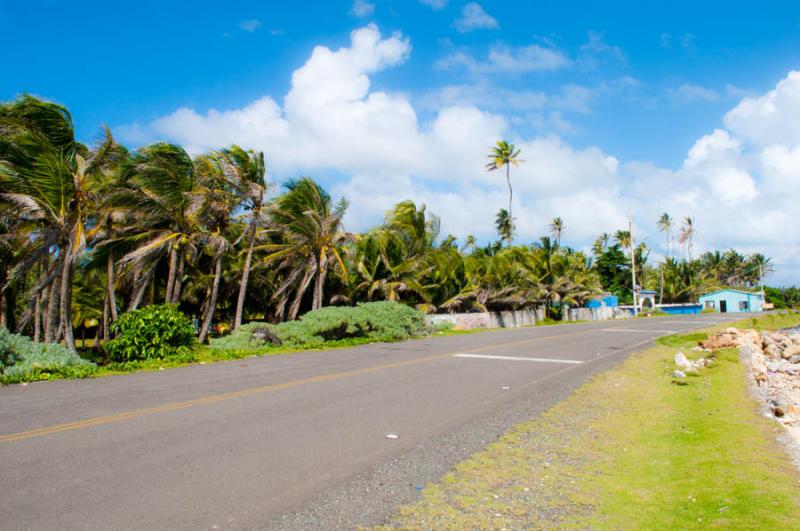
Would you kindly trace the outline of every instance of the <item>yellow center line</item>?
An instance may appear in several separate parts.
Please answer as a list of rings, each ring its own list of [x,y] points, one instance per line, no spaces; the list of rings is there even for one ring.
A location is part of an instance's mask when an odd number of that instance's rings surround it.
[[[583,334],[598,331],[594,329],[587,329],[563,334],[551,335],[512,342],[492,345],[442,354],[345,371],[320,375],[284,382],[213,395],[146,408],[128,411],[30,430],[0,436],[0,443],[4,443],[96,426],[133,419],[152,414],[170,412],[197,406],[211,404],[235,398],[247,397],[317,383],[332,381],[354,376],[363,375],[384,370],[422,364],[451,357],[457,353],[476,352],[530,343],[539,341]]]

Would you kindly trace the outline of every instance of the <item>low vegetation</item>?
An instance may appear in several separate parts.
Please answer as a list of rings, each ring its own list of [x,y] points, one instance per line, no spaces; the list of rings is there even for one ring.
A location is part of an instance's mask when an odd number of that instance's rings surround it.
[[[224,349],[263,351],[271,347],[310,348],[319,348],[327,344],[338,344],[354,342],[397,341],[421,335],[427,331],[423,314],[407,306],[395,302],[385,301],[363,304],[353,307],[327,307],[307,313],[298,320],[273,325],[255,322],[243,326],[229,336],[212,340],[211,350]]]
[[[97,366],[93,363],[82,358],[62,345],[54,344],[35,343],[28,337],[8,332],[5,328],[0,327],[0,382],[8,384],[21,382],[62,378],[79,378],[93,375],[97,370]]]
[[[705,528],[738,529],[794,529],[800,515],[800,476],[776,440],[782,428],[760,414],[747,386],[744,367],[734,349],[715,351],[716,363],[679,382],[672,379],[672,359],[677,350],[686,352],[707,334],[662,337],[658,346],[633,356],[617,368],[594,378],[570,397],[535,420],[517,426],[499,440],[461,464],[439,482],[427,486],[420,501],[401,510],[391,523],[398,528],[498,528],[685,529]],[[800,324],[798,314],[783,314],[756,321],[755,326],[765,330]],[[750,327],[755,323],[748,320],[740,325]]]

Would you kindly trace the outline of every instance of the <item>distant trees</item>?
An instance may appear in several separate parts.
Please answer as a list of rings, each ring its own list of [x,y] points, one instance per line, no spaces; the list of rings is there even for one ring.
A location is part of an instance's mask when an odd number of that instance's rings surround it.
[[[565,223],[558,216],[551,221],[548,235],[528,245],[514,245],[510,166],[519,163],[519,149],[504,141],[492,148],[490,171],[505,167],[510,203],[494,219],[499,239],[481,244],[469,235],[461,248],[453,235],[440,235],[440,220],[423,206],[404,199],[391,208],[380,225],[362,233],[349,233],[342,222],[348,203],[335,199],[310,176],[291,180],[273,197],[266,196],[270,187],[264,154],[234,145],[192,157],[180,145],[156,143],[128,152],[105,129],[92,147],[76,141],[70,113],[62,106],[25,96],[0,106],[0,325],[26,333],[39,342],[63,342],[70,348],[100,346],[114,335],[114,324],[124,312],[166,301],[194,318],[202,342],[220,325],[235,327],[252,318],[281,322],[326,305],[378,300],[398,301],[431,313],[544,307],[557,316],[563,304],[580,305],[605,290],[631,300],[629,232],[598,236],[589,255],[561,244]],[[656,268],[647,264],[648,248],[640,243],[634,251],[646,287],[660,282],[664,302],[690,301],[707,288],[720,285],[754,287],[774,268],[763,255],[744,256],[733,250],[690,258],[694,225],[688,217],[680,231],[688,261],[668,257]],[[669,247],[669,225],[659,221]]]

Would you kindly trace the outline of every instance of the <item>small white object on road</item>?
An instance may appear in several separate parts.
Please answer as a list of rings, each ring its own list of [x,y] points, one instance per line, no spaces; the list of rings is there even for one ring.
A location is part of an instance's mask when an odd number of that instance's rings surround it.
[[[397,439],[400,437],[396,434],[387,434],[386,437],[388,439]]]
[[[512,388],[509,386],[502,386],[501,389],[504,390],[509,390]]]

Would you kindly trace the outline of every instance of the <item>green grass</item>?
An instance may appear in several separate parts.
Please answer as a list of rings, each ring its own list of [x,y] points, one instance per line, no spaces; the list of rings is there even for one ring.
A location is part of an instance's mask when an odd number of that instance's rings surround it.
[[[783,428],[761,415],[749,389],[736,349],[717,351],[717,361],[694,377],[672,380],[672,358],[679,348],[687,353],[705,333],[692,334],[662,338],[656,347],[635,355],[616,368],[592,379],[569,398],[537,418],[514,428],[496,442],[459,465],[439,482],[426,487],[419,502],[401,509],[391,523],[398,528],[424,528],[471,529],[484,528],[701,529],[797,529],[800,518],[800,476],[776,440]],[[769,316],[755,323],[758,328],[773,329],[800,324],[800,315]]]

